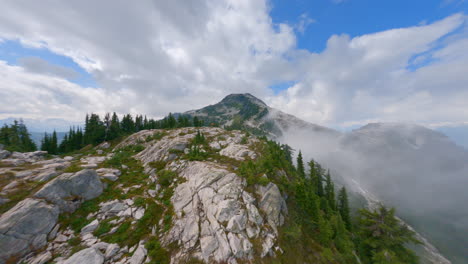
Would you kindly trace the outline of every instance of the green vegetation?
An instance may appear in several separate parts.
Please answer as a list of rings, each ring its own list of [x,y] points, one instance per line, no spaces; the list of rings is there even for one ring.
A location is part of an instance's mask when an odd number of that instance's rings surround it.
[[[177,176],[177,173],[173,171],[169,170],[161,170],[158,174],[158,180],[161,186],[166,187],[168,187],[173,181]]]
[[[86,201],[72,214],[65,213],[59,215],[59,220],[62,224],[62,228],[69,227],[76,232],[80,232],[82,228],[92,222],[95,219],[87,219],[88,214],[99,210],[99,205],[97,198],[92,200]]]
[[[170,262],[170,255],[168,251],[162,247],[160,243],[157,239],[156,237],[151,237],[147,242],[145,245],[145,249],[146,248],[148,252],[148,256],[149,256],[151,260],[149,263],[154,264],[169,264]]]
[[[37,147],[30,137],[30,135],[27,129],[22,120],[18,121],[16,120],[10,125],[5,124],[4,126],[0,128],[0,144],[4,145],[4,149],[11,151],[26,152],[33,151],[37,150]]]
[[[160,160],[156,161],[153,161],[148,163],[149,166],[158,170],[159,171],[164,169],[167,163],[167,162]]]
[[[186,155],[186,159],[190,160],[191,161],[200,161],[205,160],[208,158],[208,154],[207,152],[202,150],[199,146],[192,146],[189,151],[190,152]]]
[[[167,116],[160,120],[148,119],[146,116],[136,115],[134,119],[130,114],[123,115],[121,121],[115,112],[111,115],[109,112],[102,118],[98,115],[93,113],[89,115],[86,115],[84,129],[72,127],[58,146],[57,143],[55,132],[50,136],[46,133],[42,141],[45,150],[52,154],[64,154],[79,150],[88,145],[97,145],[105,141],[112,141],[142,130],[149,129],[169,129],[185,127],[202,127],[204,122],[197,117],[192,117],[185,115],[179,115],[175,117],[171,113]],[[3,135],[0,131],[0,143],[9,146],[11,145],[19,148],[17,137],[13,137],[3,143],[2,142]],[[146,138],[146,142],[160,139],[167,134],[163,132],[157,132],[153,135]],[[5,138],[9,138],[12,133],[10,128],[1,128],[5,130]],[[18,125],[16,121],[12,127],[16,128],[24,126],[21,122]],[[22,134],[19,139],[26,138],[27,132]],[[24,149],[19,150],[14,151],[33,151],[28,148]],[[30,143],[35,144],[31,141]]]
[[[101,222],[94,232],[93,233],[94,236],[99,237],[104,234],[108,233],[111,229],[112,228],[112,224],[108,223],[113,220],[114,220],[112,217]]]
[[[261,155],[255,160],[247,160],[241,163],[237,171],[238,175],[246,178],[248,185],[265,184],[271,181],[278,185],[282,191],[288,194],[288,205],[289,215],[284,226],[280,230],[280,245],[285,252],[276,258],[256,260],[260,263],[360,263],[366,264],[397,263],[418,263],[414,253],[405,247],[408,243],[419,243],[411,232],[394,217],[394,209],[381,208],[377,211],[362,210],[358,221],[351,220],[347,190],[343,186],[336,197],[334,183],[331,178],[330,172],[323,169],[321,165],[313,160],[307,163],[309,170],[305,169],[302,153],[298,154],[295,167],[292,162],[290,147],[264,139],[254,148]]]
[[[366,263],[377,263],[381,264],[385,263],[418,263],[418,259],[412,251],[404,246],[408,243],[420,243],[415,237],[415,233],[410,230],[397,219],[395,217],[395,209],[388,209],[382,206],[374,210],[370,210],[364,209],[360,210],[359,227],[358,233],[361,240],[359,251],[362,258]]]
[[[145,139],[147,143],[148,142],[155,140],[156,140],[156,141],[161,139],[168,134],[165,132],[158,132],[160,131],[156,132],[151,136],[149,136]]]

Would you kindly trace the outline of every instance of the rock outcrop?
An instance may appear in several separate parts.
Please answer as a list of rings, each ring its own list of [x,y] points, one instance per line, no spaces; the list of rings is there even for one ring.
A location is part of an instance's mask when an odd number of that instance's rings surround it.
[[[82,201],[89,200],[97,197],[102,193],[104,186],[96,172],[93,170],[86,169],[73,174],[71,173],[65,173],[56,178],[48,183],[34,195],[37,198],[42,198],[59,206],[60,210],[63,212],[72,212],[77,208]]]
[[[146,130],[133,134],[110,151],[110,144],[104,144],[95,148],[103,154],[62,158],[42,159],[40,153],[32,155],[9,155],[10,160],[28,163],[35,158],[33,169],[25,170],[14,170],[14,180],[3,187],[4,191],[14,190],[23,182],[33,180],[46,182],[32,197],[23,201],[2,216],[0,222],[0,247],[2,264],[8,259],[15,258],[26,263],[43,263],[52,261],[59,264],[92,263],[105,263],[140,264],[152,261],[150,249],[144,247],[150,237],[156,238],[163,247],[175,243],[179,246],[171,250],[169,257],[172,263],[182,263],[193,258],[209,263],[236,263],[240,260],[250,261],[259,256],[273,256],[282,252],[278,242],[278,227],[282,225],[287,214],[286,203],[278,187],[273,183],[247,186],[246,179],[238,175],[236,167],[244,161],[256,159],[259,154],[253,148],[259,140],[240,131],[226,131],[220,128],[201,127],[170,130]],[[83,225],[73,229],[66,223],[58,222],[58,213],[66,213],[73,218],[73,213],[84,201],[96,198],[102,193],[106,184],[114,188],[112,194],[121,193],[126,196],[114,196],[93,205],[95,209],[84,216],[80,215]],[[148,232],[129,245],[113,244],[106,237],[123,232],[120,228],[124,225],[130,226],[127,232],[133,232],[141,221],[150,221],[152,225],[138,228],[147,228]],[[101,167],[104,161],[120,151],[133,151],[134,148],[123,148],[130,145],[139,145],[140,152],[135,152],[131,163],[116,165],[118,169]],[[188,156],[199,132],[207,141],[199,145],[200,151],[208,154],[201,160],[190,160]],[[72,164],[87,168],[75,173],[61,173]],[[72,255],[71,243],[79,243],[81,250]],[[170,174],[171,178],[162,180],[161,170]],[[149,204],[157,205],[160,211],[156,214]],[[123,181],[129,179],[129,173],[139,180]],[[151,222],[148,217],[159,217],[157,221]],[[111,181],[105,184],[100,180]]]
[[[57,221],[59,213],[59,209],[56,205],[50,204],[44,201],[29,198],[22,201],[0,217],[0,263],[4,263],[8,260],[14,260],[33,250],[37,250],[43,247],[47,244],[47,235],[53,228]]]
[[[253,247],[252,240],[256,238],[264,239],[268,237],[271,241],[264,245],[266,254],[274,254],[273,247],[277,238],[277,227],[283,224],[284,216],[287,212],[284,201],[276,185],[270,184],[267,188],[261,187],[259,192],[263,194],[259,204],[264,217],[263,218],[257,207],[257,199],[245,190],[246,185],[245,180],[234,173],[230,172],[216,164],[204,162],[189,162],[180,165],[179,173],[186,181],[176,187],[172,200],[176,217],[173,227],[166,238],[168,243],[176,241],[180,244],[181,250],[178,256],[180,262],[189,251],[207,262],[224,262],[235,263],[235,259],[249,259],[253,257]]]
[[[81,250],[73,255],[62,264],[85,264],[83,263],[90,264],[100,264],[104,263],[104,256],[100,253],[98,249],[92,248],[89,248]]]

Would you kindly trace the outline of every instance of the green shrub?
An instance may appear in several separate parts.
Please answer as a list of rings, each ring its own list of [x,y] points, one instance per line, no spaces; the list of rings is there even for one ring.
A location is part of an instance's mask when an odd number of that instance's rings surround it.
[[[202,133],[198,130],[196,135],[193,139],[192,141],[192,145],[199,145],[206,144],[206,139],[203,133]]]
[[[159,171],[164,169],[167,163],[167,162],[160,160],[156,161],[153,161],[148,163],[149,166],[158,170]]]
[[[151,237],[145,245],[145,249],[146,248],[148,252],[148,256],[149,256],[151,260],[150,263],[159,264],[169,264],[170,262],[170,255],[168,251],[164,248],[162,247],[160,243],[156,237]]]
[[[247,136],[243,136],[240,142],[240,144],[247,144],[248,142],[248,137]]]
[[[189,153],[186,156],[187,159],[191,161],[199,161],[206,160],[208,157],[208,153],[206,152],[201,151],[201,149],[197,146],[192,146],[190,149]]]
[[[177,176],[177,173],[173,171],[167,170],[161,170],[158,174],[158,179],[160,184],[164,187],[168,187]]]

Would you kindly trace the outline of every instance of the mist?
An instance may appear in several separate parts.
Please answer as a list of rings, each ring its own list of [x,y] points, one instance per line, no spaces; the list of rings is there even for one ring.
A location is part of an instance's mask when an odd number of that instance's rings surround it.
[[[371,124],[357,130],[345,134],[318,132],[308,129],[297,129],[284,131],[280,141],[289,145],[297,152],[301,149],[305,161],[314,159],[330,170],[332,177],[346,185],[350,192],[355,192],[378,199],[386,205],[397,209],[397,214],[439,249],[453,263],[466,263],[468,256],[468,208],[465,203],[468,199],[468,152],[450,141],[445,135],[420,126],[404,124]]]

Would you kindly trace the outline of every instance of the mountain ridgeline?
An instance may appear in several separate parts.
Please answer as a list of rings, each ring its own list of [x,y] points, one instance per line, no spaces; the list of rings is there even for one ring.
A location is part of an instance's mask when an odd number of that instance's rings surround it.
[[[50,230],[41,230],[37,235],[48,233],[51,238],[43,239],[27,235],[35,254],[22,247],[1,257],[7,260],[20,260],[29,263],[45,259],[60,263],[79,263],[85,260],[91,263],[141,263],[146,260],[155,263],[286,263],[418,263],[417,258],[406,246],[413,243],[420,263],[467,263],[467,213],[463,204],[468,198],[463,189],[468,183],[468,153],[441,134],[420,126],[405,124],[370,124],[352,132],[344,133],[307,122],[273,108],[250,94],[231,94],[216,104],[183,113],[173,113],[158,121],[141,116],[126,115],[121,119],[114,113],[103,117],[93,114],[87,116],[84,127],[71,128],[60,144],[53,132],[43,139],[42,150],[62,156],[43,156],[42,152],[22,153],[2,151],[0,165],[0,213],[0,234],[10,238],[1,240],[0,247],[15,248],[19,234],[2,233],[1,227],[23,233],[8,217],[19,215],[27,220],[29,206],[39,201],[24,199],[41,187],[69,181],[69,177],[93,177],[79,171],[87,168],[97,172],[96,176],[103,184],[102,193],[94,198],[78,194],[73,184],[65,184],[70,197],[54,198],[50,210],[57,206],[60,216]],[[397,209],[386,209],[382,204]],[[363,206],[371,208],[359,210]]]
[[[182,128],[143,130],[113,141],[86,147],[66,157],[48,156],[46,152],[12,153],[0,160],[1,170],[0,263],[64,263],[68,264],[89,263],[259,263],[416,263],[417,257],[406,247],[406,243],[417,242],[415,234],[395,218],[394,211],[381,207],[375,210],[360,209],[358,218],[352,217],[346,187],[337,187],[331,178],[331,174],[315,161],[305,162],[300,152],[294,166],[291,149],[285,145],[238,130],[229,131],[215,127]]]

